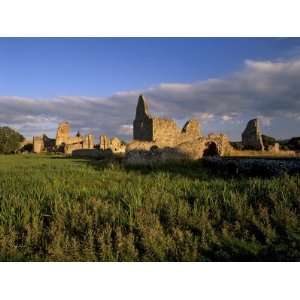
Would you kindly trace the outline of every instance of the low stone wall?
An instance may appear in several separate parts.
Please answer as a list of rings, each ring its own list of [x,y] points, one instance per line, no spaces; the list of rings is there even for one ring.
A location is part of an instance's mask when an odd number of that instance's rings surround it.
[[[130,152],[131,151],[148,151],[154,146],[158,146],[153,142],[141,141],[135,140],[126,145],[126,153]]]
[[[104,156],[103,151],[102,151],[95,149],[79,149],[77,150],[73,150],[72,153],[72,157],[92,158],[103,158]]]
[[[286,173],[289,174],[300,174],[300,159],[296,158],[241,158],[237,158],[212,157],[203,159],[203,164],[210,169],[216,174],[227,176],[243,176],[264,177],[266,178],[280,176]]]
[[[161,163],[165,163],[171,161],[177,161],[184,160],[188,159],[188,157],[174,148],[158,148],[152,147],[149,151],[147,150],[134,150],[127,152],[124,160],[125,164],[132,165],[152,165]]]
[[[79,144],[66,144],[64,147],[64,153],[67,154],[71,154],[75,151],[82,149],[82,144],[78,143]]]
[[[38,136],[34,136],[33,139],[33,152],[36,153],[42,153],[40,152],[44,151],[44,145],[43,138]]]

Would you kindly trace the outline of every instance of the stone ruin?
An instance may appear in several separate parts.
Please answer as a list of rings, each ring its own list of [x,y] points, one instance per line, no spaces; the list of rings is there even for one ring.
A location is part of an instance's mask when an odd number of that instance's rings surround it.
[[[120,153],[125,153],[126,148],[126,144],[116,137],[114,137],[111,139],[105,135],[101,135],[100,138],[99,148],[101,151],[105,151],[109,152],[109,151],[115,154]]]
[[[287,151],[280,150],[280,146],[278,142],[273,145],[264,145],[262,137],[261,129],[260,128],[259,119],[255,118],[257,119],[253,119],[248,122],[246,127],[242,134],[242,141],[243,149],[246,150],[267,151],[267,152],[287,154]]]
[[[277,153],[281,152],[279,143],[275,143],[274,145],[269,145],[266,150],[272,152]]]
[[[58,149],[62,149],[65,154],[73,154],[71,153],[75,150],[86,149],[94,149],[94,140],[92,135],[90,134],[83,136],[78,132],[74,137],[70,136],[70,126],[68,122],[63,122],[59,124],[56,136],[56,146]]]
[[[173,119],[154,117],[150,114],[148,105],[143,95],[140,95],[137,104],[135,118],[133,122],[133,141],[127,144],[116,137],[110,138],[105,135],[100,135],[99,148],[94,146],[94,139],[92,135],[88,134],[84,136],[78,132],[75,136],[70,136],[70,126],[68,122],[64,122],[60,123],[57,130],[56,139],[50,139],[46,135],[33,137],[33,152],[37,153],[46,152],[54,152],[58,151],[77,156],[106,157],[115,154],[125,154],[126,162],[149,161],[163,161],[171,159],[197,159],[207,156],[214,156],[235,155],[237,152],[233,149],[227,136],[223,134],[210,134],[206,136],[203,135],[198,121],[194,119],[187,121],[181,130]],[[264,146],[258,119],[251,119],[242,134],[242,143],[243,149],[279,153],[283,152],[281,151],[278,142],[273,145]]]
[[[41,136],[34,136],[33,139],[33,150],[31,150],[35,153],[48,152],[54,151],[55,145],[55,139],[51,139],[44,134]]]
[[[33,153],[52,152],[62,152],[69,155],[71,154],[75,156],[82,156],[101,157],[101,155],[124,153],[126,148],[126,144],[118,138],[114,136],[111,140],[105,135],[101,135],[100,138],[99,149],[95,149],[93,134],[81,135],[79,131],[75,136],[70,136],[70,126],[68,122],[61,122],[58,127],[55,139],[49,139],[46,135],[33,137]]]
[[[33,152],[36,153],[40,153],[44,151],[44,145],[43,138],[39,136],[34,136],[33,139]]]
[[[216,155],[221,156],[230,151],[231,147],[227,136],[223,134],[211,134],[206,137],[202,135],[199,122],[193,119],[186,122],[183,128],[179,129],[175,121],[170,119],[156,117],[152,117],[149,112],[148,105],[144,97],[140,94],[138,101],[135,118],[133,122],[133,141],[126,146],[126,157],[128,162],[142,161],[144,158],[156,160],[181,159],[198,159],[204,156],[211,156]]]
[[[50,152],[62,152],[66,154],[72,154],[73,150],[88,149],[94,149],[94,140],[92,135],[90,134],[83,136],[78,132],[74,137],[70,136],[70,126],[68,122],[63,122],[59,124],[57,131],[56,139],[49,139],[46,135],[40,136],[33,136],[33,153]]]
[[[99,149],[102,150],[106,150],[110,149],[110,142],[109,138],[105,135],[101,135],[100,138]]]
[[[156,117],[152,117],[149,113],[148,109],[148,105],[142,94],[140,95],[136,109],[135,119],[133,122],[133,139],[139,141],[152,142],[159,147],[173,147],[181,143],[194,140],[198,138],[202,135],[201,133],[200,126],[197,120],[189,120],[184,126],[181,130],[177,127],[176,121],[169,119]]]
[[[248,123],[245,129],[242,134],[242,142],[244,149],[255,150],[262,151],[264,150],[264,146],[261,133],[258,119],[253,119],[248,122]]]

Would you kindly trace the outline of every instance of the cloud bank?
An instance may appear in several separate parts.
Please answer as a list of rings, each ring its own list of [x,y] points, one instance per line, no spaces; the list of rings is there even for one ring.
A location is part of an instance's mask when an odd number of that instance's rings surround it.
[[[233,139],[239,139],[241,132],[244,128],[248,119],[256,117],[260,117],[265,132],[279,138],[300,135],[300,58],[286,61],[255,61],[247,60],[241,70],[223,78],[216,78],[190,83],[165,83],[143,90],[120,92],[105,98],[78,96],[63,96],[52,99],[32,99],[8,96],[0,96],[0,126],[8,125],[18,130],[27,137],[44,133],[54,137],[58,123],[65,120],[70,122],[74,132],[79,130],[83,133],[91,132],[97,136],[104,133],[110,136],[117,135],[130,141],[132,134],[132,127],[138,95],[142,92],[149,101],[151,112],[156,115],[170,117],[177,120],[180,125],[189,118],[196,118],[200,120],[205,133],[214,132],[225,132]]]

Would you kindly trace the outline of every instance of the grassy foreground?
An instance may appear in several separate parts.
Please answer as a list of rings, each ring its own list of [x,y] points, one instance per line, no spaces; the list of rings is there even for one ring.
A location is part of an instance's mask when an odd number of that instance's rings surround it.
[[[0,156],[0,261],[300,261],[300,176],[286,176],[270,179],[248,178],[233,179],[217,177],[202,167],[200,162],[170,165],[153,168],[127,168],[118,163],[72,159],[65,159],[60,157],[25,155]]]

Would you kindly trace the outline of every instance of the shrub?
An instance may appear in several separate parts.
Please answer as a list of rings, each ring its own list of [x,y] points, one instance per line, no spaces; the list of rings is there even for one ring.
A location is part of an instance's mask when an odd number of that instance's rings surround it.
[[[294,137],[290,139],[288,143],[288,147],[292,150],[300,150],[300,137]]]
[[[0,153],[7,154],[16,152],[20,146],[20,142],[24,141],[24,137],[21,134],[14,130],[6,126],[4,127],[0,127]]]
[[[231,146],[236,150],[243,150],[243,146],[242,142],[230,142]]]
[[[273,146],[276,142],[276,139],[270,136],[264,135],[262,135],[262,138],[263,144],[265,148],[269,146]]]

